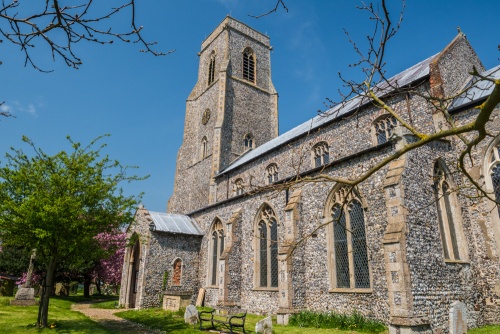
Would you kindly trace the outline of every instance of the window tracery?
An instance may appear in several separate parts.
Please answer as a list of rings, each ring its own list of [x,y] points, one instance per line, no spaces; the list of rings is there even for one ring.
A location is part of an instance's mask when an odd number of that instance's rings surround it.
[[[251,48],[246,48],[243,53],[243,79],[244,79],[251,82],[255,82],[255,57],[253,52]]]
[[[451,177],[446,170],[443,161],[437,160],[434,166],[434,187],[438,217],[438,222],[445,260],[464,260],[467,258],[463,232],[461,214],[456,194],[453,189]]]
[[[239,178],[234,182],[235,194],[236,196],[241,195],[244,193],[244,184],[243,179]]]
[[[251,149],[253,148],[254,140],[253,135],[250,133],[249,133],[245,135],[244,140],[244,144],[245,150]]]
[[[224,249],[224,230],[222,222],[217,218],[212,225],[211,234],[210,244],[211,242],[210,255],[210,271],[209,275],[210,279],[210,285],[214,286],[218,285],[219,276],[218,273],[218,269],[221,255]]]
[[[325,142],[321,142],[317,144],[312,148],[312,156],[314,164],[314,167],[318,167],[330,163],[329,151],[329,147],[327,143]]]
[[[270,164],[266,169],[267,182],[269,185],[274,183],[278,181],[278,168],[277,164],[273,163],[274,164]]]
[[[209,70],[208,77],[208,85],[209,85],[214,82],[215,74],[215,53],[213,50],[210,56]]]
[[[278,223],[277,218],[272,208],[265,204],[257,214],[256,239],[256,265],[255,269],[256,277],[256,286],[263,288],[278,288]]]
[[[385,117],[381,118],[373,124],[376,139],[376,143],[379,145],[384,143],[388,141],[393,134],[395,128],[397,124],[396,118],[390,115]]]
[[[332,225],[329,232],[330,236],[330,242],[329,253],[331,257],[330,266],[331,283],[333,288],[348,289],[366,289],[370,288],[370,274],[368,258],[364,212],[360,199],[355,195],[354,191],[349,192],[348,186],[342,186],[331,195],[328,206],[327,219],[331,219]]]

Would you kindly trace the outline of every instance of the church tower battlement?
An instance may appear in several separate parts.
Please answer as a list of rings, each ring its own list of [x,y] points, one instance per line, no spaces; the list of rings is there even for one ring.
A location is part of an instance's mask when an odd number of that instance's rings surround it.
[[[233,161],[248,151],[278,136],[278,95],[271,81],[270,51],[272,50],[269,37],[228,16],[219,25],[202,43],[199,58],[198,80],[187,100],[183,142],[178,153],[173,196],[169,200],[167,211],[173,213],[187,213],[215,202],[217,197],[216,191],[215,176]]]

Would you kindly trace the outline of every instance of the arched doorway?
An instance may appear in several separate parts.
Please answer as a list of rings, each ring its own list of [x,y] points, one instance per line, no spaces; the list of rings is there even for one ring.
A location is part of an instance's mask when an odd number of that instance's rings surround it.
[[[131,267],[129,281],[130,286],[129,287],[129,308],[135,308],[136,304],[136,299],[137,295],[139,274],[140,256],[140,244],[138,240],[134,243],[131,261]]]

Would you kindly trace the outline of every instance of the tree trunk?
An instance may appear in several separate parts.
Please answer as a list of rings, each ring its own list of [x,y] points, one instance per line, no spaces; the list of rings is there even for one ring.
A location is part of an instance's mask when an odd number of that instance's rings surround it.
[[[96,278],[95,281],[97,291],[99,295],[102,295],[100,282],[99,278]]]
[[[89,298],[90,296],[90,291],[91,279],[90,275],[84,275],[84,297]]]
[[[56,264],[56,258],[51,258],[47,267],[46,277],[43,281],[42,286],[42,293],[41,295],[39,309],[37,322],[38,326],[43,328],[48,327],[48,314],[49,300],[53,285],[53,281]]]

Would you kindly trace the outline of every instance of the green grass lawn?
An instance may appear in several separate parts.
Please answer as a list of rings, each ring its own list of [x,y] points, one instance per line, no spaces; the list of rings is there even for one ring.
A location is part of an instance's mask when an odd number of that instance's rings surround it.
[[[55,329],[39,329],[34,327],[37,318],[38,306],[25,307],[15,306],[10,306],[9,302],[13,297],[0,297],[0,332],[13,334],[32,333],[105,334],[114,334],[80,313],[70,310],[70,306],[75,302],[89,300],[80,296],[64,298],[51,298],[49,309],[49,322],[55,324]],[[138,310],[140,311],[130,310],[116,313],[117,316],[145,325],[153,329],[157,329],[168,334],[192,334],[209,333],[199,331],[197,325],[192,326],[184,324],[183,312],[171,312],[158,309]],[[322,334],[353,334],[358,332],[352,331],[343,331],[332,329],[302,328],[298,327],[273,325],[273,334],[311,334],[315,333]],[[500,325],[488,326],[468,331],[471,334],[500,334]],[[253,333],[256,322],[264,318],[263,316],[247,315],[246,328],[247,333]],[[93,307],[104,308],[115,308],[116,296],[107,301],[97,302]],[[95,301],[101,300],[104,298],[95,296],[89,299]]]
[[[165,311],[161,309],[148,309],[146,310],[132,310],[115,313],[119,317],[145,325],[151,328],[161,330],[167,333],[178,334],[200,334],[198,325],[188,325],[184,323],[183,312],[175,312]],[[273,334],[302,334],[300,333],[308,334],[319,333],[317,334],[327,333],[338,334],[359,333],[354,331],[344,331],[333,329],[304,328],[289,326],[282,326],[273,324]],[[263,316],[247,314],[245,325],[245,329],[247,333],[254,333],[256,323],[266,317]],[[204,327],[209,326],[209,322],[204,322]],[[225,327],[216,327],[223,329]]]
[[[58,333],[85,334],[89,333],[102,334],[112,334],[112,332],[108,331],[79,312],[71,311],[70,307],[73,302],[69,300],[65,300],[57,298],[51,298],[49,306],[49,324],[55,324],[55,329],[39,329],[35,327],[38,311],[38,306],[10,306],[9,302],[13,297],[0,297],[0,332],[13,334],[30,333]]]

